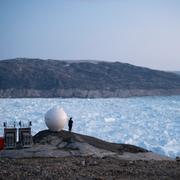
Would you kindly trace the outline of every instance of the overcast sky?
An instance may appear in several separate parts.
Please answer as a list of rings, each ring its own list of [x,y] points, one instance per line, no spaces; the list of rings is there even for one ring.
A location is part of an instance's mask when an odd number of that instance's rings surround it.
[[[115,61],[119,61],[152,68],[166,70],[180,70],[180,0],[0,0],[0,59],[5,59],[19,57],[39,58],[50,59],[89,59]]]

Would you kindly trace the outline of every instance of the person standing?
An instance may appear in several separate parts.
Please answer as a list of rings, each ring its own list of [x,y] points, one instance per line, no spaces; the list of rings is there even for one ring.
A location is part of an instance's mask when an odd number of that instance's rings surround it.
[[[69,131],[70,132],[71,132],[73,124],[73,121],[71,116],[68,123]]]

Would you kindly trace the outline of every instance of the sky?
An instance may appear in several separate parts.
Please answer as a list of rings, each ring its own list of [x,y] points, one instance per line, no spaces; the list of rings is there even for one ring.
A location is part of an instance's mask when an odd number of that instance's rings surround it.
[[[84,60],[93,60],[118,61],[151,68],[165,70],[180,70],[180,0],[0,0],[0,60],[5,59],[21,57],[49,59]]]

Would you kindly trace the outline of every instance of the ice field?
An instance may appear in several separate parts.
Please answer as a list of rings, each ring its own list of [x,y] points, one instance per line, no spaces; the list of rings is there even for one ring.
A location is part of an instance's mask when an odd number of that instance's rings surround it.
[[[25,124],[30,120],[32,121],[33,125],[32,129],[34,134],[41,130],[47,129],[44,122],[44,115],[47,111],[47,110],[56,105],[63,107],[68,116],[74,119],[73,131],[78,133],[85,134],[103,139],[112,142],[133,144],[161,154],[173,157],[180,156],[180,96],[161,97],[155,96],[157,97],[147,97],[125,98],[95,99],[75,99],[77,98],[67,99],[58,98],[52,99],[41,99],[37,98],[31,99],[0,99],[0,136],[3,136],[3,122],[6,121],[11,126],[15,120],[17,124],[21,120]]]

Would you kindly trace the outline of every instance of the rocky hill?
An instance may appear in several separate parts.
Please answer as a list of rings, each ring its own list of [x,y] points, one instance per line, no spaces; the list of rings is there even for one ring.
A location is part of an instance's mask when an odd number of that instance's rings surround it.
[[[18,58],[19,59],[3,60],[0,61],[0,97],[72,97],[90,98],[103,97],[124,97],[135,96],[158,95],[175,95],[180,94],[180,76],[176,74],[135,66],[129,64],[117,62],[89,61],[69,61],[49,60]]]
[[[180,71],[174,71],[174,73],[180,75]]]
[[[31,148],[18,149],[20,148],[14,149],[7,149],[0,151],[0,158],[32,158],[43,157],[41,158],[48,157],[67,157],[71,156],[76,157],[82,157],[91,156],[100,158],[107,157],[113,157],[118,159],[131,160],[173,160],[171,158],[154,153],[140,147],[128,144],[119,144],[107,142],[97,138],[76,133],[65,131],[53,132],[49,130],[45,130],[37,133],[33,138],[34,143]]]

